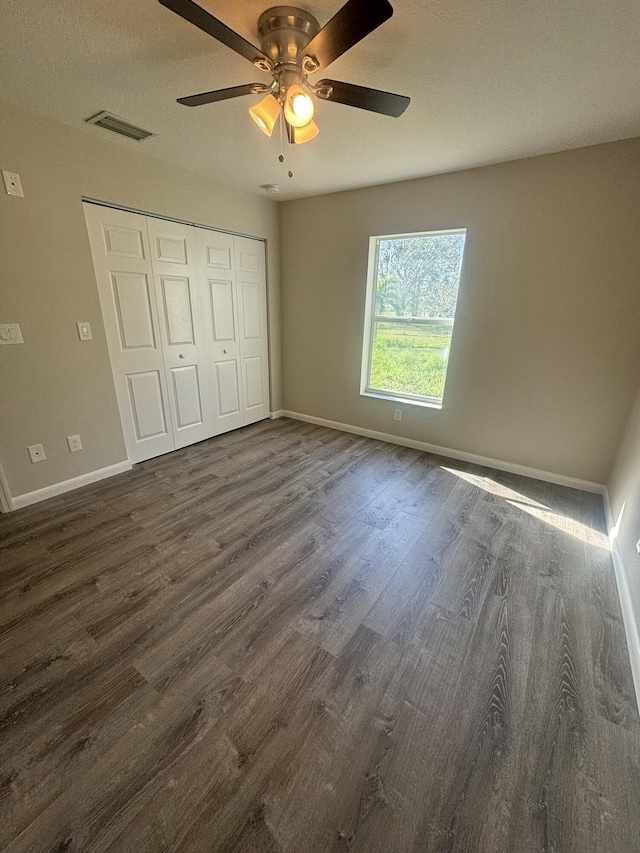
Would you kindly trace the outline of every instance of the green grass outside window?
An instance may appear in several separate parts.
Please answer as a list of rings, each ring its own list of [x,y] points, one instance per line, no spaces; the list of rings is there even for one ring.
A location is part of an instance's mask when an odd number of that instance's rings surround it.
[[[439,398],[443,395],[448,355],[452,331],[451,327],[378,323],[372,353],[370,387],[377,390]]]

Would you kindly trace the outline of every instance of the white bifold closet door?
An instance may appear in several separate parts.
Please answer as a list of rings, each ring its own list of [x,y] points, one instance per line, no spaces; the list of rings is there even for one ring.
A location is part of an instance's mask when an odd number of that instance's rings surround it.
[[[129,457],[134,463],[267,417],[269,412],[264,243],[257,241],[85,202],[85,212],[124,435]]]
[[[209,362],[213,367],[210,376],[219,421],[224,431],[269,417],[269,398],[268,394],[269,372],[266,341],[266,297],[264,259],[264,245],[258,241],[200,228],[195,228],[200,265],[204,271],[205,291],[203,298],[203,310]]]
[[[241,361],[241,380],[245,418],[245,424],[266,418],[269,414],[269,399],[268,394],[269,376],[268,353],[266,345],[266,315],[267,309],[265,281],[265,267],[264,244],[243,237],[234,237],[234,249],[236,269],[237,297],[239,320],[239,337]]]
[[[175,448],[179,448],[215,435],[216,414],[211,396],[207,391],[206,358],[197,271],[194,228],[190,226],[148,217],[147,221],[149,233],[151,259],[169,405],[172,422]]]

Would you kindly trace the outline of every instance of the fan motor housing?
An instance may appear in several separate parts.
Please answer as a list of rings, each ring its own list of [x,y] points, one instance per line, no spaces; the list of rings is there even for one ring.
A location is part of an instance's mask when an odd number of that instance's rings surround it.
[[[299,8],[291,6],[275,6],[263,12],[258,21],[258,32],[260,36],[260,45],[263,52],[273,60],[275,66],[296,64],[301,51],[320,30],[320,26],[315,18],[308,12]]]

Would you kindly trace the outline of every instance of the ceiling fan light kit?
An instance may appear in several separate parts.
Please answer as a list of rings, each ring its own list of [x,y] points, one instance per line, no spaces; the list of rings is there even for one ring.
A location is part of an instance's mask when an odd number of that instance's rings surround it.
[[[272,76],[272,84],[252,83],[181,98],[177,101],[187,106],[197,106],[250,94],[269,93],[249,111],[254,121],[267,136],[271,136],[278,118],[283,115],[290,144],[302,144],[316,137],[320,129],[313,120],[314,108],[312,95],[321,99],[395,117],[401,116],[411,101],[408,97],[333,80],[322,80],[314,85],[307,77],[322,70],[390,18],[394,12],[388,0],[348,0],[323,28],[309,12],[292,6],[275,6],[263,12],[258,21],[260,50],[191,0],[158,0],[161,4],[215,38]]]
[[[256,105],[250,108],[249,112],[252,117],[260,129],[269,137],[272,135],[274,127],[280,115],[281,107],[280,103],[273,94],[269,94]]]
[[[284,111],[285,117],[289,124],[296,128],[301,128],[307,125],[313,119],[314,109],[313,103],[309,95],[305,93],[301,85],[295,83],[288,87],[284,101]]]
[[[302,144],[309,141],[317,136],[319,132],[319,126],[312,120],[302,127],[290,127],[290,141],[294,144]]]

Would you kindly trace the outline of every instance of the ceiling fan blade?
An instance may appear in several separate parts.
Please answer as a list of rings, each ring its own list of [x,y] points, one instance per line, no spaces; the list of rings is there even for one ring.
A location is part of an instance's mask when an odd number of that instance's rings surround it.
[[[327,94],[317,93],[322,99],[394,117],[398,117],[403,114],[410,102],[409,97],[333,80],[324,79],[315,84],[314,88],[327,89]]]
[[[224,44],[254,64],[258,61],[265,63],[268,67],[272,67],[272,62],[265,54],[233,30],[191,0],[158,0],[161,4]]]
[[[192,107],[220,101],[245,95],[263,93],[271,90],[272,86],[259,83],[252,83],[198,94],[177,99],[177,103]]]
[[[349,0],[337,13],[311,40],[301,52],[304,57],[308,56],[316,60],[318,64],[314,71],[320,71],[364,38],[392,16],[393,9],[388,0]]]

